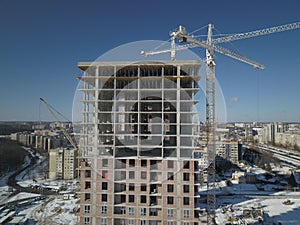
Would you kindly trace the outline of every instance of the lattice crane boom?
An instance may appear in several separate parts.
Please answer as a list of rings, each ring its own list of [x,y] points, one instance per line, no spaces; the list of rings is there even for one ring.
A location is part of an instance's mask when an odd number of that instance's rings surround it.
[[[171,49],[167,49],[155,51],[151,51],[147,52],[145,51],[141,51],[140,54],[146,57],[155,55],[159,54],[170,53],[175,50],[176,51],[185,50],[191,48],[200,47],[194,44],[186,44],[184,45],[175,45],[173,49],[171,46]],[[171,59],[173,58],[172,56]],[[174,60],[176,59],[175,57]]]
[[[77,144],[76,144],[71,136],[62,124],[58,119],[54,112],[53,111],[48,103],[42,98],[40,98],[40,102],[42,102],[50,113],[54,119],[55,121],[59,126],[61,130],[71,145],[76,149],[78,149],[78,148]]]
[[[187,37],[187,39],[186,37],[187,42],[191,42],[190,44],[178,45],[174,45],[172,41],[171,48],[172,49],[166,49],[158,51],[148,51],[150,52],[141,51],[141,53],[140,54],[146,57],[156,55],[158,54],[171,53],[171,60],[175,60],[176,58],[176,51],[185,50],[191,48],[199,47],[200,46],[207,49],[213,50],[220,53],[230,57],[244,62],[257,68],[259,68],[263,69],[264,67],[263,65],[253,60],[249,59],[244,56],[240,55],[237,53],[233,51],[220,46],[215,45],[213,44],[209,45],[205,42],[203,41],[199,41],[195,39],[191,39]]]
[[[216,44],[221,43],[228,42],[255,37],[260,36],[269,35],[267,34],[277,33],[290,30],[299,29],[300,27],[300,22],[296,22],[294,23],[287,24],[285,25],[277,26],[259,30],[235,34],[224,37],[213,39],[210,48],[214,48],[214,52],[215,51],[233,58],[238,59],[246,63],[249,62],[251,63],[247,63],[255,67],[260,68],[264,66],[251,60],[247,59],[243,56],[241,56],[236,53],[232,51],[216,45]],[[197,43],[192,42],[188,44],[180,45],[174,45],[174,39],[172,38],[171,49],[167,49],[155,51],[151,51],[147,52],[142,50],[140,54],[146,57],[159,54],[168,53],[172,53],[171,58],[173,60],[175,60],[176,53],[174,52],[184,50],[201,46],[202,47],[207,48],[209,47],[205,41],[201,41],[194,39]],[[188,36],[187,32],[186,32],[184,27],[180,26],[178,30],[173,32],[169,35],[173,36],[179,35],[182,37],[181,39],[183,42],[184,36]],[[258,64],[258,66],[253,65]]]
[[[285,25],[277,26],[269,28],[253,31],[250,32],[240,33],[228,36],[215,39],[211,42],[214,44],[228,42],[255,37],[257,36],[261,36],[285,31],[292,30],[300,28],[300,22],[297,22],[288,24]]]
[[[214,45],[211,40],[210,45],[208,42],[200,41],[192,37],[185,35],[177,35],[182,38],[187,42],[193,43],[194,45],[203,47],[204,48],[208,50],[217,52],[230,57],[248,64],[253,66],[257,68],[264,69],[264,66],[261,64],[244,56],[242,56],[237,53],[236,53],[233,51],[220,46]]]

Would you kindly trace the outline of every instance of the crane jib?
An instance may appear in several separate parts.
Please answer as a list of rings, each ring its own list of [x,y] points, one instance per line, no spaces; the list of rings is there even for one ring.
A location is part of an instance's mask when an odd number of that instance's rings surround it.
[[[273,27],[264,29],[248,32],[235,34],[230,36],[223,37],[215,39],[212,42],[215,44],[220,43],[233,41],[237,40],[250,38],[253,37],[267,35],[269,34],[281,32],[289,30],[299,29],[300,27],[300,22],[296,22],[294,23],[289,24]]]

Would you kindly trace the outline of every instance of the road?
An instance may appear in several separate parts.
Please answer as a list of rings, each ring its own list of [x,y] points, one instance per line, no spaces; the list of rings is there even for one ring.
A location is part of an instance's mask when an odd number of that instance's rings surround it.
[[[243,147],[251,149],[256,149],[258,150],[267,152],[272,153],[273,156],[281,161],[294,166],[299,167],[300,165],[300,152],[295,151],[291,150],[283,149],[276,147],[265,145],[247,145],[243,144]]]
[[[13,187],[16,191],[11,195],[14,195],[20,192],[25,192],[38,194],[45,195],[50,195],[57,194],[56,192],[49,190],[45,188],[40,187],[39,189],[35,189],[30,187],[23,187],[18,184],[16,180],[16,178],[19,174],[28,169],[29,170],[31,169],[29,168],[34,168],[39,162],[38,163],[37,157],[32,155],[33,154],[29,154],[30,160],[30,164],[18,170],[14,173],[8,178],[7,185]],[[41,163],[43,163],[46,159],[43,161],[39,163]]]

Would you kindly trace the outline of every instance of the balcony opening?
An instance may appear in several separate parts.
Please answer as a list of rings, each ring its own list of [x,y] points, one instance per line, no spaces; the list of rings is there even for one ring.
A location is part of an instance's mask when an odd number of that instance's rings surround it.
[[[91,198],[91,194],[89,193],[85,193],[85,201],[89,201]]]
[[[91,182],[87,181],[86,183],[85,181],[85,189],[90,189],[91,187]]]
[[[85,170],[85,178],[90,178],[91,176],[91,170]]]
[[[155,196],[150,196],[150,206],[157,205],[157,197]]]
[[[153,194],[157,193],[157,184],[151,184],[150,187],[150,193]]]

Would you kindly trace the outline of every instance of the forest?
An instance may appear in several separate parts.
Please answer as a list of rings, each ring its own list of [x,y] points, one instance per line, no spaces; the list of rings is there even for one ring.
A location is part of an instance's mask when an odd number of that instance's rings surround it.
[[[0,135],[8,135],[12,133],[27,131],[32,131],[32,125],[31,123],[13,122],[5,122],[0,123]]]
[[[5,138],[0,138],[0,177],[5,173],[14,170],[18,168],[23,164],[25,156],[28,154],[18,143],[19,142],[15,141]]]

